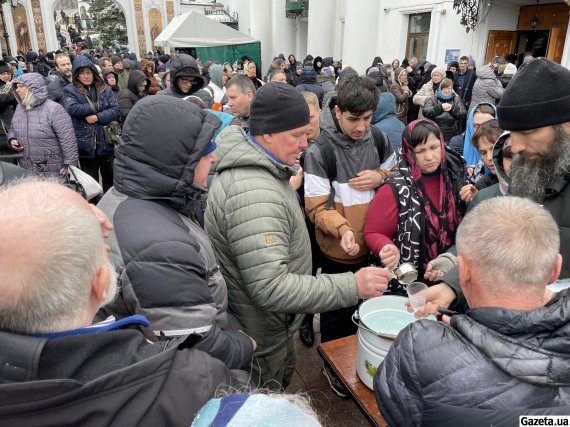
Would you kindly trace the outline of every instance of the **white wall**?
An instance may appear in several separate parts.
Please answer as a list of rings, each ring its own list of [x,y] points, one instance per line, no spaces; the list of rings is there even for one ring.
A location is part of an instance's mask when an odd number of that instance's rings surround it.
[[[307,43],[307,53],[322,57],[335,56],[335,47],[337,12],[337,0],[311,0],[309,8]]]
[[[489,10],[485,11],[481,16],[482,20],[481,24],[477,31],[476,45],[473,50],[477,65],[483,65],[486,55],[489,31],[515,31],[518,25],[518,21],[520,10],[520,5],[514,5],[509,3],[494,1]]]
[[[271,64],[272,59],[282,53],[286,59],[292,53],[296,52],[297,39],[296,35],[297,29],[297,20],[293,19],[288,19],[285,14],[285,0],[275,0],[272,2],[272,41],[270,51],[270,57],[269,62],[263,62],[263,76]]]
[[[376,46],[378,26],[379,8],[379,0],[355,0],[350,2],[350,6],[347,5],[345,12],[345,29],[343,49],[343,65],[349,65],[355,69],[358,73],[363,74],[368,67],[372,64],[374,57],[380,54]]]
[[[251,36],[261,41],[261,51],[262,65],[261,74],[264,75],[268,68],[274,55],[273,48],[273,42],[272,37],[273,33],[272,28],[272,1],[262,0],[250,0],[250,18]]]

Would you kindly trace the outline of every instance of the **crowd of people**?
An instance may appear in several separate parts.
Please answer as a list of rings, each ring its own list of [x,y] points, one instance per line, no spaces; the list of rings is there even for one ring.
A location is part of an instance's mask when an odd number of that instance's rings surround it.
[[[255,419],[262,426],[269,415],[293,425],[320,425],[316,415],[305,404],[283,398],[297,365],[293,338],[296,331],[306,346],[314,345],[314,314],[319,312],[322,343],[357,333],[351,317],[361,301],[388,293],[406,295],[405,287],[393,280],[393,270],[404,261],[413,264],[428,287],[426,305],[415,316],[436,315],[442,307],[452,317],[417,321],[402,331],[375,375],[374,387],[380,412],[390,425],[435,425],[507,423],[521,415],[570,414],[570,290],[559,290],[570,277],[570,71],[548,59],[497,58],[477,68],[468,56],[442,67],[412,58],[386,64],[377,56],[367,70],[357,70],[331,57],[276,57],[265,75],[250,57],[204,63],[188,54],[150,55],[138,61],[132,53],[87,51],[45,55],[48,73],[40,73],[34,59],[23,68],[16,57],[0,62],[1,157],[19,164],[0,162],[0,288],[0,349],[0,388],[0,417],[16,425],[189,425],[242,425]],[[91,205],[66,186],[70,166],[77,166],[101,184],[104,192]],[[349,396],[342,383],[326,365],[321,369],[336,396]],[[276,394],[258,395],[259,388]]]

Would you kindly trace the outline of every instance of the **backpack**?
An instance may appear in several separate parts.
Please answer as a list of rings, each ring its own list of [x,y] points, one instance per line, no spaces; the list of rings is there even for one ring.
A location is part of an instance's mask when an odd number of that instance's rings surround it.
[[[331,187],[329,198],[326,209],[331,210],[334,205],[335,190],[332,184],[337,175],[336,158],[332,145],[327,141],[321,138],[314,141],[319,146],[324,162],[324,168]],[[385,151],[386,147],[390,147],[389,141],[386,135],[382,131],[371,125],[370,129],[372,133],[372,137],[381,162],[385,157]]]

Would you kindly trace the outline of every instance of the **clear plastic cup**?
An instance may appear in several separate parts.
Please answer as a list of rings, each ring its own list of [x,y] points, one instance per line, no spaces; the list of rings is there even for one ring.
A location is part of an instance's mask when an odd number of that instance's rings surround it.
[[[415,313],[421,310],[425,307],[426,301],[426,292],[428,288],[426,284],[419,282],[413,282],[407,286],[407,290],[409,302]]]

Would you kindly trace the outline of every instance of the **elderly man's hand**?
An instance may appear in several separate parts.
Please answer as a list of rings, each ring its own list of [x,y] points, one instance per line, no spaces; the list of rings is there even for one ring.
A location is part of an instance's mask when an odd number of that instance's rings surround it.
[[[297,191],[301,186],[303,182],[303,168],[299,167],[297,171],[296,175],[290,177],[290,184],[294,191]]]
[[[431,315],[438,316],[437,308],[439,307],[448,308],[452,302],[456,299],[456,294],[448,284],[443,282],[436,285],[429,287],[425,293],[426,299],[426,303],[423,310],[419,310],[414,313],[415,317],[419,318]],[[408,300],[405,304],[407,307],[408,312],[415,312]]]
[[[361,269],[354,274],[356,280],[358,295],[360,299],[376,297],[381,295],[386,291],[388,283],[392,276],[388,270],[382,268],[372,267],[367,267]]]

